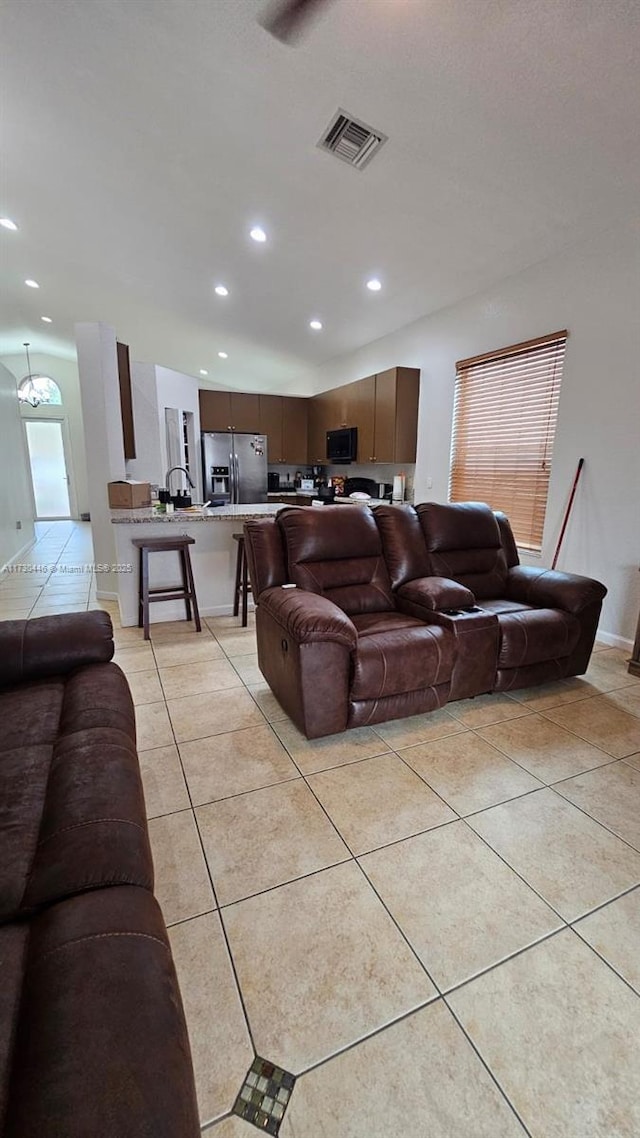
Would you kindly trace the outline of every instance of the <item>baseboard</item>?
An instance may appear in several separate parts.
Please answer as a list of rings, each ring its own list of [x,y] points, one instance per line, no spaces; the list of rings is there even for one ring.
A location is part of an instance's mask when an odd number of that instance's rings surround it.
[[[598,641],[608,646],[618,648],[625,651],[631,652],[633,648],[633,640],[619,636],[615,634],[608,633],[599,629],[596,637]]]
[[[29,550],[35,545],[36,539],[35,537],[23,545],[9,560],[7,560],[0,568],[0,575],[5,573],[8,568],[15,563]],[[25,573],[25,577],[29,576]]]
[[[174,601],[152,606],[150,624],[185,620],[185,607],[183,601]],[[199,607],[200,617],[215,617],[233,615],[233,605],[229,603],[224,605]],[[123,627],[131,627],[137,625],[137,611],[136,614],[130,613],[121,614]],[[248,613],[254,612],[255,607],[249,598]],[[241,628],[241,616],[237,615],[238,627]],[[102,595],[98,594],[98,600]]]
[[[118,602],[118,592],[96,591],[96,599],[99,600]]]

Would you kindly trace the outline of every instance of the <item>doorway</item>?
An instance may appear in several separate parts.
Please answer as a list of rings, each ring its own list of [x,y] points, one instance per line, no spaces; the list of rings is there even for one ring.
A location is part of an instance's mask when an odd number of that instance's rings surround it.
[[[36,519],[66,519],[71,517],[70,484],[65,453],[65,443],[62,421],[53,419],[25,419],[25,427],[33,492]]]

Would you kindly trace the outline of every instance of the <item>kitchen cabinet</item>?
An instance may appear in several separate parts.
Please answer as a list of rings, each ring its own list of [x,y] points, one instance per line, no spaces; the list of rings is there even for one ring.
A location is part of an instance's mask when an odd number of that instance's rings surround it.
[[[123,439],[124,454],[125,460],[131,460],[136,458],[136,451],[130,366],[129,346],[117,341],[117,359]]]
[[[231,392],[231,421],[233,430],[239,432],[260,433],[259,395]]]
[[[309,399],[300,397],[283,397],[282,440],[282,461],[291,465],[299,465],[308,463],[308,423]]]
[[[255,394],[224,391],[213,391],[201,389],[199,395],[201,430],[206,431],[217,431],[260,432],[259,396]]]
[[[372,375],[348,385],[347,404],[347,426],[356,426],[358,430],[358,444],[357,459],[358,463],[369,463],[375,461],[374,431],[375,427],[375,393],[376,377]]]
[[[259,395],[259,432],[267,437],[267,457],[269,463],[281,463],[285,461],[283,454],[283,396]]]
[[[335,410],[335,400],[332,405],[331,392],[325,392],[313,397],[309,401],[308,440],[308,461],[312,464],[327,464],[326,449],[326,431],[334,428],[333,421]],[[339,422],[334,425],[339,427]]]
[[[297,466],[305,464],[326,464],[326,432],[344,427],[358,427],[358,463],[410,464],[415,462],[416,456],[420,371],[416,368],[394,367],[308,398],[262,395],[224,391],[200,390],[200,415],[202,431],[231,430],[262,433],[268,437],[268,462]]]
[[[394,367],[376,375],[375,396],[373,461],[379,463],[415,463],[416,457],[419,391],[420,372],[417,368]]]
[[[227,391],[214,391],[200,389],[199,394],[200,423],[202,431],[218,431],[230,429],[231,421],[231,393]]]
[[[358,463],[414,463],[416,455],[419,384],[419,369],[396,367],[317,395],[309,401],[309,463],[326,462],[326,431],[342,427],[358,427]]]
[[[265,434],[268,440],[268,462],[292,465],[302,465],[307,463],[308,405],[310,401],[303,397],[267,396],[260,395],[260,433]]]

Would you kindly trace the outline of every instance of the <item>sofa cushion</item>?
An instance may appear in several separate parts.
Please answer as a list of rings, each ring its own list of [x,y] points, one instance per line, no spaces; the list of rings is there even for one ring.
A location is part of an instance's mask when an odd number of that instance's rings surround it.
[[[421,622],[417,619],[397,611],[392,612],[370,613],[356,615],[351,618],[359,638],[378,633],[386,633],[398,629],[406,629],[420,626]]]
[[[0,713],[2,724],[2,730],[0,738],[0,752],[33,745],[45,745],[52,746],[58,734],[65,686],[63,677],[53,678],[25,683],[0,690]]]
[[[16,1033],[28,942],[28,926],[25,922],[0,926],[0,1123],[0,1132],[4,1134],[2,1123],[6,1113],[10,1091],[12,1060]]]
[[[3,1138],[84,1138],[96,1134],[140,1138],[163,1134],[188,1138],[200,1133],[191,1069],[189,1044],[168,940],[158,904],[148,891],[127,885],[85,894],[54,905],[25,924],[0,928],[0,959],[10,961],[0,998],[0,1061],[11,1067],[9,1088],[5,1074],[0,1091],[7,1101]],[[18,994],[20,1000],[17,1026],[15,1015]]]
[[[468,608],[475,605],[475,597],[469,590],[457,582],[449,579],[434,576],[418,578],[399,587],[398,596],[412,604],[417,605],[428,611],[444,611],[453,609]]]
[[[363,613],[393,610],[395,606],[379,533],[371,511],[366,509],[330,506],[319,509],[314,507],[282,511],[278,516],[287,551],[289,580],[302,589],[325,596],[350,616]]]
[[[468,588],[478,600],[504,595],[508,572],[506,557],[503,549],[500,528],[492,510],[486,504],[473,502],[448,504],[422,503],[417,510],[430,558],[430,570],[433,575],[451,578]]]
[[[454,657],[454,638],[448,631],[436,626],[428,626],[413,618],[404,618],[412,623],[401,627],[392,627],[369,632],[361,638],[354,656],[354,669],[350,697],[352,701],[374,700],[443,684],[450,680]],[[390,626],[394,623],[395,614],[391,614]]]
[[[67,613],[61,626],[60,614],[48,616],[2,622],[2,652],[0,656],[0,686],[12,685],[54,676],[60,677],[81,666],[110,661],[114,651],[112,625],[108,612],[99,611]]]
[[[41,744],[0,751],[0,923],[13,917],[20,908],[37,845],[53,749],[51,745]],[[3,708],[3,701],[0,695],[0,714]]]
[[[381,536],[384,555],[393,589],[411,580],[429,575],[429,558],[419,519],[412,505],[404,506],[379,506],[374,511],[374,519]]]
[[[499,598],[493,599],[483,598],[481,607],[484,611],[495,614],[497,616],[508,613],[524,611],[531,611],[532,606],[520,602]]]
[[[144,801],[135,746],[135,727],[132,700],[125,677],[115,664],[98,664],[82,668],[59,684],[49,679],[0,692],[0,715],[8,705],[17,715],[16,698],[22,692],[21,716],[27,706],[46,712],[40,732],[47,742],[0,750],[0,923],[75,893],[114,883],[133,883],[152,889],[153,867],[147,834]],[[34,721],[30,734],[38,738]],[[58,708],[57,724],[54,720],[54,707]]]
[[[499,669],[517,668],[563,658],[569,655],[576,646],[580,633],[580,625],[578,619],[570,614],[551,609],[530,609],[522,611],[506,613],[499,617],[500,634]]]

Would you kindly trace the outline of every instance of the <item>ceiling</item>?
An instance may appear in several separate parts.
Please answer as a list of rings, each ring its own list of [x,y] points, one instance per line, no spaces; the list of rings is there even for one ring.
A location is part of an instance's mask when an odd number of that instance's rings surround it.
[[[74,322],[104,320],[131,346],[132,356],[196,375],[205,367],[210,382],[261,390],[302,390],[314,367],[473,293],[636,210],[640,194],[640,7],[635,0],[330,0],[295,48],[281,45],[258,25],[262,0],[4,0],[0,32],[0,111],[2,118],[0,213],[19,223],[17,234],[0,229],[0,353],[14,353],[29,338],[35,351],[72,355]],[[338,106],[385,132],[390,139],[362,172],[315,148]],[[260,247],[247,237],[256,222],[267,230],[270,240]],[[385,287],[373,295],[363,285],[376,274]],[[212,290],[221,281],[231,292],[222,300]],[[308,321],[321,318],[324,331],[311,333]],[[24,287],[26,276],[40,281],[39,291]]]

